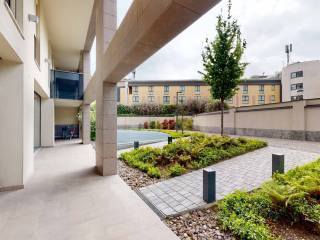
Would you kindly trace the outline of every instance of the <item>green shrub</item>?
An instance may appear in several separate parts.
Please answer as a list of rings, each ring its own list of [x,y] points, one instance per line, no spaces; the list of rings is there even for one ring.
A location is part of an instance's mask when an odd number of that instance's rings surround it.
[[[161,129],[161,125],[159,121],[156,121],[155,129],[156,128],[157,129]]]
[[[123,105],[121,104],[117,106],[117,112],[119,116],[174,116],[177,110],[175,105],[169,105],[147,104],[140,104],[129,106]],[[193,115],[202,113],[206,112],[219,111],[220,109],[220,103],[216,101],[204,101],[192,100],[180,105],[178,110],[179,114],[183,113],[186,115]],[[228,105],[226,104],[224,109],[228,109]]]
[[[266,146],[265,142],[258,140],[249,139],[247,140],[235,138],[216,136],[208,136],[204,134],[196,133],[191,134],[187,132],[183,134],[179,132],[164,130],[159,131],[169,134],[175,138],[181,137],[174,142],[165,146],[161,150],[160,148],[144,147],[122,154],[119,158],[131,166],[137,168],[153,177],[161,177],[161,172],[168,172],[170,176],[177,176],[182,174],[189,170],[203,168],[223,160]],[[149,167],[158,167],[159,171],[152,169],[151,171]],[[190,136],[187,138],[182,138],[182,137]]]
[[[243,192],[238,191],[224,198],[224,200],[219,203],[218,208],[218,218],[219,222],[224,230],[228,230],[241,239],[256,240],[270,240],[274,239],[268,228],[265,224],[265,218],[267,217],[272,205],[272,201],[264,196],[259,194],[250,194]]]
[[[308,222],[308,226],[313,226],[313,230],[318,234],[320,230],[320,159],[312,163],[291,170],[285,174],[275,174],[272,180],[262,185],[262,188],[251,193],[242,192],[238,192],[229,195],[218,204],[218,219],[223,228],[230,231],[241,239],[255,240],[266,239],[276,239],[271,233],[266,224],[267,219],[277,220],[284,219],[285,221],[298,222],[303,225]],[[250,143],[247,140],[245,144]]]
[[[150,124],[150,129],[155,129],[156,127],[156,122],[155,121],[151,121]]]
[[[183,175],[187,170],[179,164],[177,163],[175,164],[169,168],[169,175],[173,177]]]
[[[149,167],[147,172],[148,176],[156,178],[160,178],[161,177],[161,173],[159,169],[160,168],[154,167]]]
[[[320,196],[320,159],[312,163],[289,171],[285,174],[275,174],[272,180],[266,183],[262,187],[262,191],[268,194],[276,207],[276,211],[282,214],[276,217],[284,217],[294,222],[300,221],[302,219],[317,226],[314,226],[320,230],[320,206],[319,202]]]
[[[183,134],[180,132],[178,132],[170,130],[160,130],[160,132],[165,133],[169,135],[175,139],[186,137],[192,136],[190,135],[192,134],[188,132],[184,132]]]
[[[177,125],[178,129],[182,129],[182,125],[183,127],[183,129],[186,130],[193,130],[193,119],[191,118],[184,118],[183,121],[180,119],[178,120]]]

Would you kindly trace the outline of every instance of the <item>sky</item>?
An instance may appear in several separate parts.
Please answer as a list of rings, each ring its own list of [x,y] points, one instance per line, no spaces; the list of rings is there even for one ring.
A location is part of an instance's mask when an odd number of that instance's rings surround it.
[[[291,62],[303,61],[320,59],[320,0],[233,0],[232,15],[237,19],[241,29],[242,35],[247,40],[247,47],[243,60],[249,63],[245,73],[245,78],[254,75],[272,75],[277,72],[281,71],[282,67],[286,64],[285,45],[291,43],[293,44],[293,52],[291,55]],[[146,80],[169,79],[196,79],[201,77],[198,72],[202,70],[201,59],[201,53],[204,47],[205,39],[214,40],[215,35],[216,19],[218,15],[227,13],[227,0],[222,0],[218,5],[211,10],[136,69],[136,79]],[[118,24],[119,26],[133,0],[118,0]]]

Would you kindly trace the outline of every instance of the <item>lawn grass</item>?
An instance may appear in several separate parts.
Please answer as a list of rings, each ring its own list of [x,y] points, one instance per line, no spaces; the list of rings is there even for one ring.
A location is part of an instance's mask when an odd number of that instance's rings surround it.
[[[198,133],[186,133],[190,137],[186,138],[179,138],[174,142],[161,148],[145,147],[121,154],[120,159],[130,166],[145,172],[151,177],[161,178],[162,177],[173,177],[181,175],[190,171],[206,167],[213,164],[263,147],[267,146],[267,143],[263,141],[255,139],[239,138],[233,138],[225,136],[221,137],[216,135],[210,136]],[[175,132],[171,132],[171,134],[175,134]]]

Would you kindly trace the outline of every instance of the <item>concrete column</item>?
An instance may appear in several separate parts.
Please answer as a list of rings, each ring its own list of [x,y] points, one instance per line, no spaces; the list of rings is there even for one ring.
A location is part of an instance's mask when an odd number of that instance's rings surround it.
[[[305,111],[306,101],[295,101],[297,102],[292,102],[293,106],[291,120],[292,118],[292,129],[294,133],[294,135],[290,138],[301,140],[305,140],[306,138],[306,131],[305,133],[306,127],[306,122]]]
[[[103,83],[103,87],[97,99],[97,108],[96,137],[96,162],[97,168],[100,174],[104,176],[117,174],[117,115],[116,92],[116,84],[110,83]]]
[[[97,86],[96,109],[96,166],[99,173],[104,176],[117,174],[117,121],[116,88],[116,84],[104,82],[103,73],[104,64],[103,59],[104,53],[110,42],[116,30],[117,21],[116,20],[116,0],[101,0],[97,2],[96,15],[96,58],[96,70]]]
[[[90,68],[91,63],[90,58],[90,52],[88,51],[84,51],[83,54],[83,64],[82,68],[84,76],[84,88],[85,90],[89,82],[91,77]]]
[[[55,117],[54,104],[54,100],[52,99],[42,99],[41,102],[41,146],[44,147],[53,147],[55,142]]]
[[[90,144],[91,141],[90,136],[90,105],[88,104],[84,104],[82,107],[82,136],[83,144]]]
[[[292,102],[293,106],[292,119],[292,129],[294,130],[301,131],[305,131],[305,110],[306,102],[304,101],[295,101],[297,102]]]

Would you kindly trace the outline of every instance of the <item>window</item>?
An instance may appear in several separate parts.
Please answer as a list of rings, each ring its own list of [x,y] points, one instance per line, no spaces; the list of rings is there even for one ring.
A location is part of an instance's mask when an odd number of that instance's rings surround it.
[[[196,85],[195,88],[195,93],[200,93],[200,85]]]
[[[291,84],[291,90],[296,90],[297,89],[297,85],[295,84]]]
[[[275,101],[275,95],[271,95],[270,98],[270,103],[274,103]]]
[[[260,104],[264,104],[265,102],[265,96],[263,95],[259,95],[258,98],[258,103]]]
[[[133,88],[133,92],[136,93],[138,93],[138,86],[134,86]]]
[[[262,93],[264,93],[264,85],[259,85],[259,91],[260,95]]]
[[[242,103],[245,104],[249,104],[249,96],[247,95],[243,95],[242,98]]]
[[[180,86],[179,91],[181,92],[185,92],[185,86]]]
[[[303,71],[300,71],[296,72],[292,72],[291,75],[291,79],[303,77]]]
[[[138,103],[139,101],[139,96],[133,96],[132,99],[133,104],[134,103]]]
[[[165,85],[164,88],[164,93],[167,94],[168,94],[170,89],[169,85]]]
[[[299,83],[295,84],[292,84],[291,86],[291,90],[303,90],[303,83]]]
[[[155,99],[155,97],[153,96],[148,96],[148,101],[149,103],[153,103]]]
[[[163,104],[170,104],[170,96],[163,96]]]
[[[6,6],[10,12],[10,14],[14,20],[15,20],[19,27],[19,31],[22,35],[23,23],[23,1],[21,0],[6,0],[4,1]]]
[[[233,104],[233,98],[231,98],[226,101],[228,104]]]
[[[153,86],[149,86],[148,89],[149,93],[153,93],[154,91],[154,87]]]
[[[117,88],[116,94],[117,102],[120,103],[121,99],[121,89],[122,88],[118,87]]]
[[[17,15],[16,10],[16,0],[5,0],[6,3],[10,9],[15,18],[16,18]]]
[[[291,101],[299,101],[304,99],[303,96],[304,95],[300,95],[296,96],[292,96],[291,98]]]
[[[297,90],[302,90],[303,88],[303,83],[299,83],[295,85],[297,86]]]
[[[201,100],[201,96],[195,96],[194,98],[196,101],[200,101]]]
[[[40,68],[40,24],[36,24],[36,34],[34,36],[34,59],[38,67]],[[36,1],[36,16],[40,17],[40,2],[38,1]]]
[[[275,85],[274,83],[271,87],[271,90],[274,91],[275,91]]]
[[[242,90],[243,94],[248,94],[248,85],[243,85]]]
[[[179,96],[178,99],[179,103],[181,104],[185,103],[186,99],[186,97],[184,96]]]

